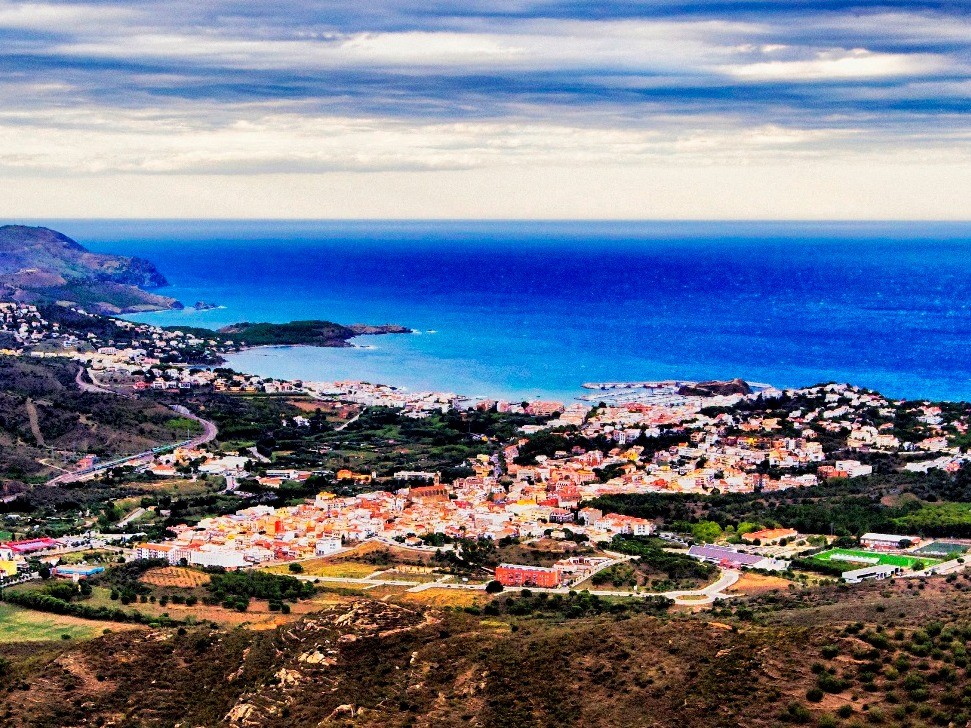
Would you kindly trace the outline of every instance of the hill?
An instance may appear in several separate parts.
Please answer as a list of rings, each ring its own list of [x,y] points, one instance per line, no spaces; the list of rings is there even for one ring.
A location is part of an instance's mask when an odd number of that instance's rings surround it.
[[[971,605],[966,577],[861,586],[775,592],[697,614],[684,612],[663,616],[617,612],[573,618],[536,613],[511,617],[513,596],[499,595],[486,617],[460,610],[437,610],[366,599],[352,599],[273,630],[217,629],[210,626],[142,629],[115,633],[73,646],[67,641],[0,646],[7,674],[0,686],[0,712],[7,726],[39,728],[88,725],[163,726],[442,726],[698,726],[861,725],[855,721],[891,725],[962,725],[966,723],[968,617]]]
[[[375,326],[360,324],[346,326],[323,320],[303,320],[277,324],[241,322],[221,328],[218,333],[231,338],[234,342],[250,346],[272,346],[301,345],[325,347],[349,347],[348,340],[356,336],[398,333],[411,333],[410,328],[394,325]]]
[[[170,410],[153,402],[80,391],[75,379],[79,366],[65,360],[36,360],[12,357],[0,357],[0,492],[9,491],[20,481],[42,480],[56,470],[46,463],[69,464],[64,458],[74,453],[92,453],[103,457],[134,453],[174,440],[174,432],[165,424],[177,418]]]
[[[174,299],[143,290],[168,285],[166,280],[150,261],[138,258],[92,253],[71,238],[47,228],[15,225],[0,226],[0,300],[39,303],[59,301],[74,303],[95,312],[110,314],[179,308],[183,305]]]

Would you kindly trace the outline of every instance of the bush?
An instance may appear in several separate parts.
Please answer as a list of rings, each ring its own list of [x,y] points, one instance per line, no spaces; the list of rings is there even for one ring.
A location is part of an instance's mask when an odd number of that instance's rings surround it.
[[[824,697],[824,693],[821,689],[817,687],[813,687],[807,691],[806,698],[811,702],[817,703],[821,701]]]
[[[303,566],[299,563],[293,562],[288,565],[288,568],[291,573],[298,574],[302,574],[304,570]]]
[[[502,592],[504,588],[500,582],[496,580],[492,580],[485,586],[485,591],[490,594],[494,594]]]
[[[847,681],[828,674],[822,674],[817,680],[817,687],[823,692],[836,694],[844,691],[848,686]]]
[[[780,718],[785,721],[800,724],[805,724],[810,722],[812,718],[811,712],[804,706],[798,703],[792,703],[787,707],[786,711]]]

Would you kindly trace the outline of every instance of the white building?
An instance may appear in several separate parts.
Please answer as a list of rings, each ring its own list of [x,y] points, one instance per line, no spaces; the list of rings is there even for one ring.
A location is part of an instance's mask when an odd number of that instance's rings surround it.
[[[875,565],[849,571],[843,572],[842,577],[846,582],[854,584],[867,580],[881,580],[886,579],[901,573],[901,568],[896,566],[888,565]]]
[[[324,556],[335,553],[340,550],[342,546],[342,542],[340,538],[322,538],[316,542],[315,549],[315,554],[318,556]]]

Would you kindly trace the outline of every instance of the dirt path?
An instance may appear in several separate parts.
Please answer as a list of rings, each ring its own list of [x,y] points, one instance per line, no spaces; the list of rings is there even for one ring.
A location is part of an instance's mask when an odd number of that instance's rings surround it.
[[[37,445],[41,447],[47,447],[43,435],[40,429],[37,407],[31,398],[27,398],[25,405],[27,412],[30,428]]]

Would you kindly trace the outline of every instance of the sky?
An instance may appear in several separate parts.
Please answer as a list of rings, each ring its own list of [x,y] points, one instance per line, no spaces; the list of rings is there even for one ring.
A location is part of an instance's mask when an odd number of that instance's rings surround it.
[[[463,0],[313,0],[179,0],[0,2],[0,217],[11,219],[67,217],[122,218],[949,219],[971,220],[971,3],[963,1],[726,0],[626,0]]]

